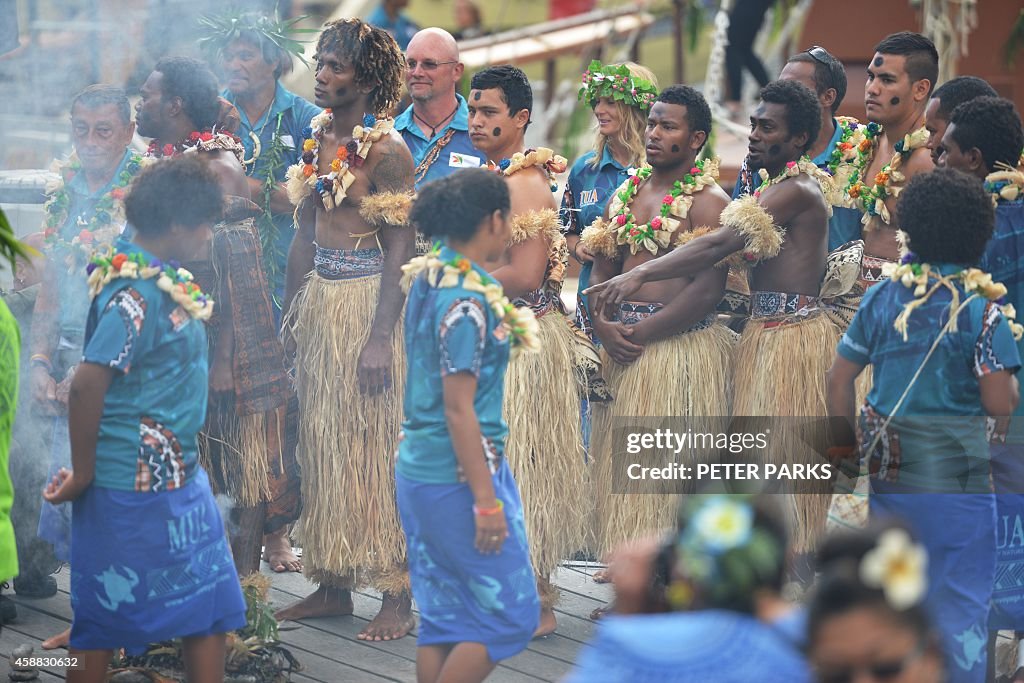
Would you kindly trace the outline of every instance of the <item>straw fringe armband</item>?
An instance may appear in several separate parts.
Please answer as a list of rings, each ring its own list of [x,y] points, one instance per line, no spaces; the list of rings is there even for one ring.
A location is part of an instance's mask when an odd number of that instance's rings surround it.
[[[611,223],[599,217],[589,226],[582,231],[580,239],[586,249],[592,254],[614,261],[620,257],[616,237],[616,233],[612,227]]]
[[[511,221],[511,237],[509,241],[509,247],[541,235],[546,236],[553,244],[561,234],[561,225],[556,211],[552,209],[544,209],[537,211],[530,211],[514,216]]]
[[[379,227],[403,227],[408,225],[408,218],[414,195],[398,192],[382,192],[364,197],[360,203],[360,215],[371,225]]]
[[[744,237],[746,242],[744,248],[715,264],[720,267],[733,266],[740,268],[747,268],[763,260],[774,258],[780,253],[785,234],[785,229],[775,224],[772,216],[760,206],[754,196],[747,195],[729,204],[721,215],[721,224],[732,229]]]

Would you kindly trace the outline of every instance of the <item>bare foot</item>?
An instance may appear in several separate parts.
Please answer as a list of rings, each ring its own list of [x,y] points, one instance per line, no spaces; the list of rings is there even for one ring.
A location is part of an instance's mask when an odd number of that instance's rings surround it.
[[[612,579],[610,567],[596,571],[592,576],[592,582],[599,584],[603,584],[610,583]]]
[[[360,640],[375,641],[387,641],[394,640],[404,637],[415,625],[415,619],[412,614],[411,606],[411,597],[409,593],[404,592],[396,596],[384,592],[380,611],[374,618],[357,636]]]
[[[261,559],[267,562],[272,570],[277,573],[290,572],[301,572],[303,568],[301,560],[293,552],[287,530],[287,525],[279,531],[264,536],[264,551]]]
[[[533,634],[533,638],[541,638],[549,635],[555,632],[557,625],[557,621],[552,608],[542,608],[540,616],[540,622],[538,628]]]
[[[353,611],[353,605],[350,590],[320,585],[316,591],[305,598],[290,605],[276,612],[275,617],[278,621],[297,620],[317,617],[351,615]]]
[[[60,633],[44,640],[41,647],[45,650],[66,649],[68,648],[70,635],[70,627]]]
[[[606,615],[614,612],[614,603],[611,603],[595,609],[591,612],[590,617],[593,620],[598,620],[602,618]]]

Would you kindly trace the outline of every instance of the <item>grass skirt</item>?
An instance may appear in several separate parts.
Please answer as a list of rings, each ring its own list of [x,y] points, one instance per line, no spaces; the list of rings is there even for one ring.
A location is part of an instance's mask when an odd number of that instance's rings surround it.
[[[624,474],[618,471],[624,464],[637,460],[637,456],[613,452],[613,427],[619,426],[617,418],[644,417],[636,423],[646,428],[690,429],[697,431],[721,431],[730,413],[729,365],[735,334],[717,322],[707,328],[677,335],[648,344],[638,361],[628,365],[619,365],[602,350],[603,372],[616,399],[612,403],[594,406],[591,456],[594,460],[597,513],[597,548],[602,556],[622,543],[659,532],[674,525],[681,498],[680,493],[653,493],[657,488],[650,482],[644,482],[641,489],[650,493],[613,493],[613,482]],[[677,456],[679,462],[690,465],[709,454],[685,448]],[[684,482],[665,482],[673,490],[680,490],[675,485]]]
[[[394,483],[394,462],[402,416],[405,369],[401,319],[392,334],[392,387],[375,397],[360,394],[357,372],[358,357],[368,339],[377,306],[381,275],[331,281],[311,272],[293,304],[284,325],[291,326],[296,342],[296,382],[300,408],[300,419],[297,455],[302,472],[302,513],[300,522],[305,572],[314,581],[339,588],[373,584],[378,590],[394,593],[406,589],[409,581],[404,570],[405,543],[397,512]]]
[[[509,430],[505,453],[522,497],[533,568],[542,577],[548,576],[562,560],[587,546],[586,530],[591,501],[589,475],[583,450],[582,433],[579,417],[580,396],[574,366],[574,333],[564,315],[552,310],[538,319],[541,352],[533,354],[521,354],[509,364],[505,382],[504,414]]]
[[[826,423],[823,418],[827,416],[826,393],[826,374],[831,366],[840,334],[838,327],[824,314],[816,312],[804,319],[775,325],[764,319],[749,319],[736,348],[733,371],[735,397],[733,412],[734,416],[753,417],[760,416],[802,418],[798,421],[770,421],[772,451],[767,458],[776,464],[817,462],[811,452],[812,445],[820,453],[824,453],[828,442]],[[813,550],[823,530],[831,496],[831,484],[826,481],[818,485],[801,481],[801,489],[815,492],[793,494],[793,542],[798,552]]]

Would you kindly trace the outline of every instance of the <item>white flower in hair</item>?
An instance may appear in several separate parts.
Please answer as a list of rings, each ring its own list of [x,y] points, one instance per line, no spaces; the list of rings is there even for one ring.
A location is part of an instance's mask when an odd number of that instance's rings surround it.
[[[891,529],[882,533],[875,548],[868,552],[860,562],[860,578],[869,587],[882,589],[886,599],[890,606],[897,610],[904,610],[917,604],[923,599],[927,589],[927,553],[923,546],[913,542],[907,532],[901,529]]]
[[[696,512],[691,523],[701,538],[703,547],[713,553],[723,552],[742,545],[749,540],[753,525],[753,510],[749,505],[724,497],[717,497],[711,499]]]

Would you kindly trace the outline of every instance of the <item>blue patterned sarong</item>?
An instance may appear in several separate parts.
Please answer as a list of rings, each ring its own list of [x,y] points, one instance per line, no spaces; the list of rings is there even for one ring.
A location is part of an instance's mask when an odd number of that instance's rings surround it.
[[[472,511],[473,496],[467,484],[432,484],[416,482],[397,474],[398,506],[407,541],[409,570],[413,595],[420,610],[418,646],[475,642],[485,645],[490,659],[495,662],[511,657],[527,647],[539,623],[540,607],[535,578],[530,562],[521,501],[507,463],[503,460],[492,477],[496,496],[503,501],[509,534],[498,555],[483,555],[475,549],[475,519]]]
[[[199,467],[189,482],[178,490],[142,493],[91,486],[73,504],[71,559],[71,601],[74,614],[70,640],[71,647],[84,650],[124,648],[131,654],[142,654],[150,644],[178,637],[211,635],[241,628],[246,624],[246,608],[225,535],[222,519],[213,499],[205,472]]]

